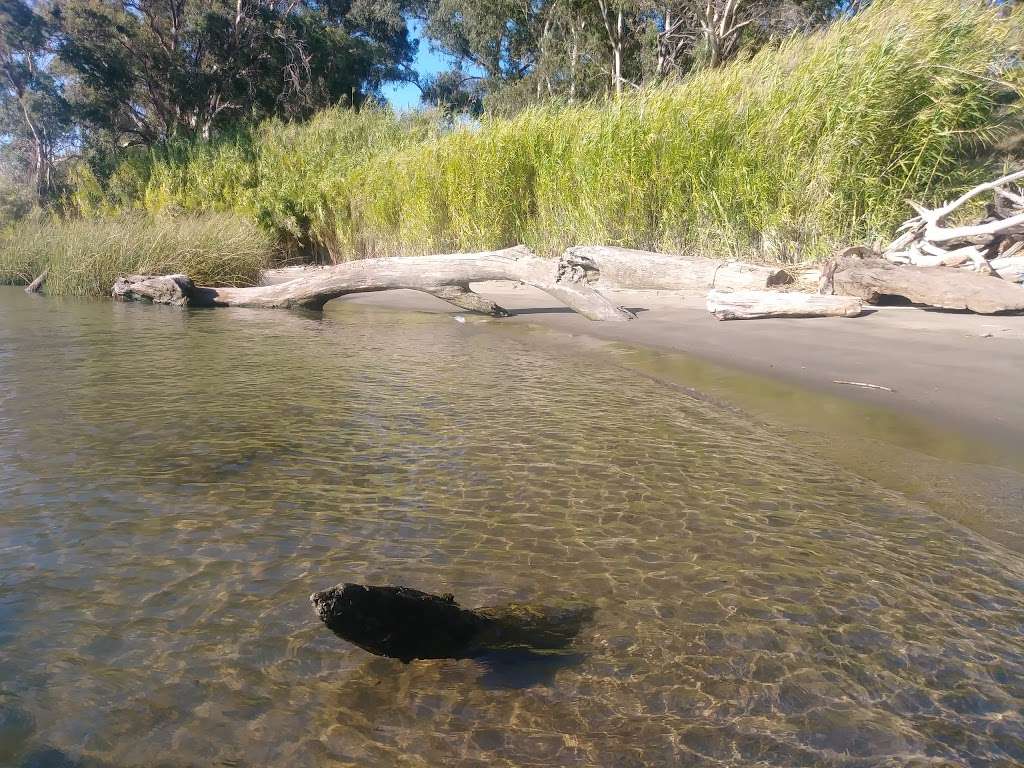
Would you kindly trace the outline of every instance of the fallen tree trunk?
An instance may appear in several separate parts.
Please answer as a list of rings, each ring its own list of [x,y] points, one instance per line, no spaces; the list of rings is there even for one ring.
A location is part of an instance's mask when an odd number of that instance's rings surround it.
[[[318,616],[330,630],[343,639],[373,654],[399,659],[406,663],[416,659],[467,658],[492,650],[517,648],[548,651],[568,648],[584,626],[593,617],[594,609],[584,604],[572,602],[545,606],[517,603],[471,610],[460,607],[451,595],[439,596],[400,586],[370,586],[349,583],[311,594],[310,599]]]
[[[561,269],[573,272],[580,278],[602,287],[639,290],[650,289],[706,291],[710,289],[763,289],[792,282],[792,277],[785,270],[733,261],[721,261],[689,256],[673,255],[606,246],[581,246],[567,249],[560,259]]]
[[[47,267],[33,280],[25,287],[24,291],[29,294],[40,292],[43,285],[48,275],[49,268]]]
[[[921,267],[894,264],[884,259],[843,256],[824,265],[820,293],[855,296],[874,304],[883,296],[901,296],[914,303],[945,309],[968,310],[981,314],[1024,311],[1024,287],[1009,282],[996,277],[949,267]]]
[[[858,297],[763,291],[739,291],[733,292],[711,291],[707,298],[707,310],[719,320],[774,318],[854,317],[862,313],[862,301]]]
[[[341,263],[280,284],[242,288],[217,288],[196,286],[185,275],[120,277],[112,290],[113,296],[126,300],[147,300],[159,303],[205,307],[231,306],[265,308],[305,308],[319,310],[330,300],[347,294],[397,289],[414,289],[434,295],[462,309],[483,312],[496,316],[508,316],[506,310],[470,290],[468,283],[493,280],[519,281],[540,289],[589,319],[618,321],[634,319],[633,313],[612,303],[574,273],[549,260],[540,259],[523,246],[503,250],[461,254],[369,259]]]

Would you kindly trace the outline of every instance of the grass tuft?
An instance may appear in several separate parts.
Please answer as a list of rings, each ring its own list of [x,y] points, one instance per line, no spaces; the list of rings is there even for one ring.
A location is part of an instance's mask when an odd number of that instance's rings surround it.
[[[271,238],[253,222],[232,214],[207,214],[199,216],[149,218],[141,215],[126,215],[116,218],[95,218],[68,220],[39,216],[30,217],[0,232],[0,284],[26,284],[48,267],[45,292],[55,295],[107,295],[116,278],[124,274],[157,274],[186,273],[200,284],[234,286],[255,284],[273,252]]]

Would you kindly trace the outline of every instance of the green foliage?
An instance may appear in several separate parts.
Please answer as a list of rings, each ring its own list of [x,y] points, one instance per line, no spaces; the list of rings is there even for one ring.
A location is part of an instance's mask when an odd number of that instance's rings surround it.
[[[428,112],[401,117],[386,109],[368,107],[360,111],[341,108],[324,110],[303,124],[271,120],[250,131],[240,131],[212,142],[176,142],[163,149],[148,150],[126,156],[103,183],[87,168],[80,169],[71,202],[79,213],[112,213],[132,207],[156,213],[170,208],[194,211],[232,211],[253,217],[287,247],[309,249],[337,260],[365,250],[351,216],[349,202],[359,166],[368,159],[440,134],[438,116]]]
[[[414,52],[405,19],[412,0],[322,2],[303,0],[285,3],[244,3],[233,0],[177,0],[169,3],[150,0],[64,0],[49,13],[56,31],[57,64],[67,72],[72,104],[91,141],[151,146],[178,138],[207,138],[236,127],[240,121],[277,117],[304,119],[323,107],[340,103],[357,105],[378,92],[381,83],[401,77]]]
[[[998,20],[998,12],[978,4],[928,0],[915,3],[883,3],[812,38],[796,37],[775,48],[720,69],[701,71],[674,87],[644,92],[613,104],[537,106],[508,121],[495,121],[410,148],[397,157],[378,158],[352,206],[365,213],[365,226],[400,251],[468,249],[523,241],[547,253],[581,241],[694,250],[716,255],[744,254],[784,260],[825,255],[838,245],[886,234],[905,216],[905,198],[938,199],[953,193],[985,170],[965,168],[959,160],[971,145],[992,139],[1002,87],[993,81],[993,63],[1005,56],[1018,22]]]
[[[474,115],[482,100],[489,112],[513,113],[527,105],[551,98],[583,99],[619,91],[626,87],[647,86],[686,74],[704,66],[715,66],[735,56],[742,49],[753,50],[796,31],[823,25],[831,18],[856,12],[867,1],[844,0],[614,0],[423,0],[427,33],[432,45],[454,59],[455,68],[424,82],[423,101],[450,109],[464,108]]]
[[[36,204],[36,195],[35,190],[26,185],[8,177],[0,172],[0,230],[11,223],[21,220],[31,213]]]
[[[33,3],[22,0],[7,0],[0,4],[0,159],[20,172],[20,177],[31,178],[35,187],[34,194],[37,201],[46,201],[62,186],[59,171],[55,166],[55,157],[69,150],[74,142],[74,128],[70,105],[64,98],[62,82],[48,68],[53,31],[49,22],[36,12]]]
[[[253,285],[272,254],[272,242],[259,227],[246,219],[230,214],[208,214],[203,216],[149,218],[137,215],[131,216],[66,220],[40,215],[32,216],[0,232],[0,284],[25,284],[48,267],[50,271],[45,286],[46,292],[56,295],[106,295],[119,275],[185,273],[202,285]]]
[[[886,236],[906,215],[905,198],[938,201],[988,172],[983,164],[963,162],[996,139],[1008,95],[1016,99],[1015,72],[1002,73],[1018,43],[1019,19],[982,4],[943,0],[888,0],[811,37],[796,37],[720,68],[696,72],[674,86],[641,91],[618,101],[535,105],[510,119],[487,118],[444,132],[432,127],[429,116],[408,123],[382,110],[330,110],[305,125],[268,123],[243,138],[170,150],[149,158],[142,192],[123,202],[124,181],[108,185],[108,206],[243,212],[294,244],[340,257],[489,248],[523,242],[546,254],[577,243],[596,242],[788,261],[821,257],[840,245]]]

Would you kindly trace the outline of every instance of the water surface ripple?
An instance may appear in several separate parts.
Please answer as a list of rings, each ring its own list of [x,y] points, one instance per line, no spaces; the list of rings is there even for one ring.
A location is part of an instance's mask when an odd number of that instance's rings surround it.
[[[1024,763],[1024,563],[1021,558],[851,473],[732,411],[606,364],[601,357],[536,344],[445,317],[342,308],[322,319],[280,312],[202,311],[32,298],[12,289],[0,292],[0,766],[148,766],[1009,766]],[[404,584],[457,595],[463,605],[583,597],[600,609],[573,655],[535,659],[500,654],[481,660],[402,663],[368,656],[320,627],[306,600],[309,592],[343,580]]]

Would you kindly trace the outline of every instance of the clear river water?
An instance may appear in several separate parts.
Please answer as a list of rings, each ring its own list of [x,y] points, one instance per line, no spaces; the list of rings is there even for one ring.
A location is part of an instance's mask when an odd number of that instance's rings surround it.
[[[606,356],[442,316],[342,306],[321,316],[241,310],[183,311],[172,308],[30,297],[0,288],[0,765],[27,768],[191,766],[1013,766],[1024,764],[1024,557],[728,406],[613,365]],[[345,580],[454,593],[464,606],[582,598],[598,610],[571,653],[543,656],[506,652],[469,660],[402,662],[371,656],[330,634],[306,600],[311,592]]]

